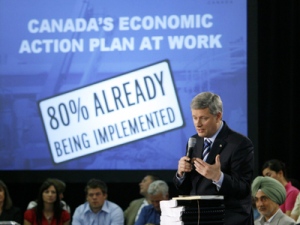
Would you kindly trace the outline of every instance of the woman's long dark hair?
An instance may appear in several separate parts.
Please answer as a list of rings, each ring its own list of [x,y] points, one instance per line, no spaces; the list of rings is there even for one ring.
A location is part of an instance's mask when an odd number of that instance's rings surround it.
[[[4,210],[10,209],[13,205],[8,189],[5,183],[1,180],[0,181],[0,188],[3,189],[4,193],[4,200],[3,209],[6,209]]]
[[[36,220],[38,225],[41,225],[42,223],[43,213],[44,205],[43,196],[43,192],[51,186],[55,186],[54,187],[56,191],[56,199],[54,203],[53,210],[54,211],[53,218],[55,218],[57,222],[58,225],[61,219],[62,207],[60,201],[58,189],[55,183],[53,182],[49,179],[50,180],[46,180],[41,186],[38,195],[37,202],[37,206],[35,207],[36,215]]]

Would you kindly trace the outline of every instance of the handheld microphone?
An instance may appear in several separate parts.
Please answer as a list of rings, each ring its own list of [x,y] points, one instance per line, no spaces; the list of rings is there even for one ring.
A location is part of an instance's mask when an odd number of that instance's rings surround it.
[[[189,138],[188,145],[188,147],[186,155],[188,157],[191,159],[193,153],[193,149],[196,144],[196,138],[191,138],[193,137]]]

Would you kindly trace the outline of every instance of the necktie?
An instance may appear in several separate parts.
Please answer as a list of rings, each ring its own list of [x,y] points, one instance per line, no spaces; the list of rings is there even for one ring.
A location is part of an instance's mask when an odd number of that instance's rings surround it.
[[[206,159],[206,158],[210,150],[211,141],[208,139],[207,138],[204,142],[203,158],[205,161]]]

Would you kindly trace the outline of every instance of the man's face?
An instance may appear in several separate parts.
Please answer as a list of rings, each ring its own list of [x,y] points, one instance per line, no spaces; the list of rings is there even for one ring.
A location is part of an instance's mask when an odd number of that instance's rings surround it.
[[[192,116],[194,125],[197,132],[200,137],[211,137],[216,133],[219,128],[221,123],[220,122],[222,117],[222,113],[218,113],[217,115],[213,115],[209,112],[209,108],[204,108],[206,109],[192,109]]]
[[[89,203],[90,207],[93,212],[97,212],[101,210],[104,203],[107,197],[107,194],[103,194],[102,190],[99,188],[89,188],[87,194],[87,200]]]
[[[164,196],[162,195],[164,194],[160,193],[155,195],[150,195],[150,199],[151,203],[156,211],[160,211],[160,201],[164,200],[168,200],[168,196]]]
[[[267,220],[275,214],[279,208],[279,205],[271,200],[271,199],[267,197],[263,191],[259,190],[258,191],[255,197],[256,208],[257,208],[260,214],[264,216],[266,220]]]
[[[145,176],[141,182],[139,183],[140,189],[140,193],[141,195],[146,196],[147,192],[149,186],[152,182],[153,181],[150,176]]]

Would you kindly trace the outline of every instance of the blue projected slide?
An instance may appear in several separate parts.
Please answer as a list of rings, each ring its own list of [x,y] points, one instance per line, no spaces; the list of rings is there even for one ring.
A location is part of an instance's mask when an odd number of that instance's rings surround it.
[[[223,1],[206,0],[167,1],[109,0],[100,1],[86,0],[43,1],[31,0],[0,0],[0,151],[1,157],[0,170],[173,170],[177,168],[178,160],[184,155],[187,141],[196,132],[193,126],[189,105],[192,98],[201,91],[211,91],[220,95],[224,105],[224,119],[231,128],[247,136],[247,64],[246,1],[239,0]]]

